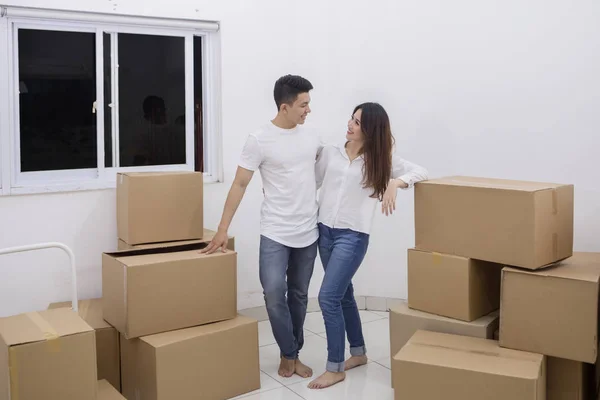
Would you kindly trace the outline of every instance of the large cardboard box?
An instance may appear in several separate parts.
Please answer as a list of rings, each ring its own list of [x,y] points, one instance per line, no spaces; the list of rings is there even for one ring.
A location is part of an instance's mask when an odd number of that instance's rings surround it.
[[[190,245],[163,249],[134,250],[104,254],[102,274],[103,284],[103,306],[104,318],[128,339],[235,318],[237,314],[237,252],[219,252],[209,255],[198,253],[204,245]]]
[[[598,344],[598,309],[600,274],[600,253],[575,253],[574,256],[556,265],[540,271],[527,271],[511,268],[504,268],[502,276],[500,334],[500,346],[509,348],[540,353],[550,356],[595,364],[597,358]]]
[[[218,400],[230,398],[256,390],[260,388],[260,377],[257,321],[246,317],[239,316],[232,320],[129,340],[122,337],[122,348],[123,394],[129,399],[160,400],[193,400],[197,399],[210,400]]]
[[[417,330],[423,330],[489,339],[493,338],[494,331],[499,327],[499,311],[494,311],[488,315],[471,322],[467,322],[427,313],[416,310],[410,309],[407,304],[403,302],[398,304],[390,309],[390,346],[392,358],[404,346]]]
[[[98,400],[127,400],[106,380],[100,380],[98,383]]]
[[[79,301],[78,310],[80,317],[95,330],[96,341],[97,371],[99,380],[106,380],[118,390],[121,391],[120,378],[120,360],[119,335],[116,329],[109,324],[103,319],[102,308],[102,302],[100,298],[97,299],[83,300]],[[49,309],[64,308],[71,308],[71,302],[65,302],[63,303],[54,303],[49,305]]]
[[[411,308],[439,315],[466,321],[472,321],[498,309],[500,302],[500,285],[502,265],[463,257],[410,249],[408,253],[408,303]]]
[[[198,239],[202,238],[203,232],[203,174],[198,172],[168,172],[163,173],[119,173],[117,177],[117,217],[118,237],[129,245]]]
[[[97,384],[95,333],[93,329],[74,312],[68,309],[56,309],[39,312],[28,313],[0,319],[0,400],[63,400],[67,399],[88,400],[96,400]]]
[[[418,331],[393,359],[394,368],[393,373],[396,400],[437,400],[441,399],[452,400],[478,399],[495,400],[546,400],[546,361],[544,355],[501,348],[496,341],[491,340],[424,331]]]
[[[530,269],[537,269],[572,255],[573,243],[573,215],[574,187],[569,185],[464,177],[450,177],[422,182],[415,187],[415,215],[416,245],[418,249],[456,255]]]
[[[139,249],[146,249],[163,248],[194,244],[209,243],[214,237],[216,233],[215,231],[204,229],[204,233],[202,239],[195,240],[168,242],[153,243],[149,244],[131,245],[119,239],[118,244],[118,250],[120,251],[124,250]],[[234,251],[235,249],[235,237],[231,236],[229,238],[227,249]]]

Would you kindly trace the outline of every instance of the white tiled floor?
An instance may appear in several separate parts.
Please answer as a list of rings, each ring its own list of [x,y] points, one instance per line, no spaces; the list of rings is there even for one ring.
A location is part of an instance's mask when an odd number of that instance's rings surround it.
[[[366,366],[360,367],[348,372],[345,381],[328,389],[320,390],[311,390],[306,387],[311,379],[303,379],[297,376],[290,378],[282,378],[278,376],[277,371],[279,363],[279,350],[272,334],[269,321],[259,322],[260,361],[261,367],[261,390],[241,396],[235,399],[254,400],[360,400],[364,399],[393,400],[394,394],[391,383],[389,336],[389,322],[387,313],[381,312],[360,311],[368,354],[371,362]],[[305,344],[300,357],[303,362],[313,368],[316,376],[324,372],[327,355],[327,348],[325,331],[321,312],[307,314],[305,326]]]

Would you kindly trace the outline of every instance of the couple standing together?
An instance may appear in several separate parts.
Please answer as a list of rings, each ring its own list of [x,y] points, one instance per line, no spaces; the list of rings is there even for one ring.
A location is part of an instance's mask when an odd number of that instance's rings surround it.
[[[273,333],[281,352],[279,375],[287,377],[297,374],[305,378],[312,377],[313,371],[298,359],[304,343],[303,327],[307,310],[309,285],[318,249],[325,273],[318,299],[326,327],[328,358],[325,373],[310,383],[309,388],[317,389],[328,387],[344,380],[346,370],[368,363],[360,316],[353,292],[352,279],[362,262],[367,251],[372,220],[378,202],[382,201],[382,212],[387,215],[394,211],[397,190],[411,187],[417,182],[427,179],[427,170],[394,155],[394,141],[387,112],[377,103],[365,103],[356,107],[349,121],[346,136],[338,145],[323,145],[319,137],[301,127],[310,111],[310,92],[314,86],[303,77],[288,75],[277,80],[273,95],[279,112],[273,120],[249,136],[244,147],[234,181],[228,195],[217,235],[203,252],[210,253],[227,247],[229,226],[255,171],[259,170],[263,181],[264,199],[261,212],[261,230],[259,264],[260,280]],[[351,357],[345,361],[345,335],[350,343]]]

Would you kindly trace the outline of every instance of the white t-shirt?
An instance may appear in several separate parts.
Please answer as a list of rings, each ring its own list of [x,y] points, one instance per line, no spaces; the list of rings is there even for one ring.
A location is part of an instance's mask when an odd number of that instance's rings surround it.
[[[369,234],[378,199],[370,197],[373,192],[371,188],[363,188],[363,171],[364,160],[361,155],[351,162],[346,152],[345,142],[339,145],[331,145],[325,146],[319,156],[316,166],[317,184],[320,188],[319,199],[319,212],[318,221],[331,228],[348,229]],[[424,168],[403,159],[393,153],[392,162],[392,178],[401,180],[408,184],[410,189],[417,182],[427,179],[427,172]]]
[[[239,167],[253,171],[259,170],[263,181],[264,197],[261,212],[261,235],[289,247],[299,248],[311,245],[318,239],[317,217],[318,207],[316,192],[315,164],[318,153],[322,147],[319,137],[300,125],[293,129],[282,129],[269,122],[247,138],[241,157]]]

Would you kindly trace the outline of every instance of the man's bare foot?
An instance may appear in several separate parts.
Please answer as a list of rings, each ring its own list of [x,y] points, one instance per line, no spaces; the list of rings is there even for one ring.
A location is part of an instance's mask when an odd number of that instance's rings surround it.
[[[312,369],[309,367],[305,365],[298,359],[296,359],[295,362],[295,373],[303,378],[307,378],[312,377],[313,373]]]
[[[346,371],[357,367],[363,365],[367,364],[368,360],[367,355],[362,355],[364,356],[353,356],[349,358],[349,359],[345,361],[345,369]]]
[[[326,372],[316,379],[309,383],[308,387],[311,389],[323,389],[334,385],[344,380],[346,376],[345,372]]]
[[[292,376],[294,374],[295,370],[295,360],[289,360],[282,357],[281,360],[279,368],[278,373],[281,377],[288,378]]]

